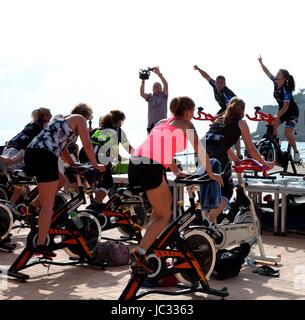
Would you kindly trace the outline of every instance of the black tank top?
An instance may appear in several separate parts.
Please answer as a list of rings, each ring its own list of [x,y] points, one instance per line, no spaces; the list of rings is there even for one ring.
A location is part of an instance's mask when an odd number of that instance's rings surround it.
[[[12,147],[18,150],[19,151],[25,149],[38,134],[43,130],[43,126],[42,124],[38,122],[33,122],[35,123],[30,123],[26,125],[24,129],[14,137],[8,142],[8,147]]]
[[[203,139],[202,142],[207,144],[205,146],[210,158],[215,158],[219,160],[222,164],[223,167],[228,163],[229,159],[227,155],[227,151],[234,145],[237,143],[241,135],[241,131],[238,124],[240,120],[234,120],[230,123],[228,125],[224,125],[222,120],[213,123]]]

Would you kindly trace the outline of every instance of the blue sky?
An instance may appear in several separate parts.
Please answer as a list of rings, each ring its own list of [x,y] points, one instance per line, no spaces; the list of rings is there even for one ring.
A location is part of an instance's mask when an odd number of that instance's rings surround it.
[[[0,95],[1,107],[0,130],[19,131],[29,119],[32,109],[42,106],[49,107],[53,114],[67,113],[78,103],[82,101],[91,105],[94,111],[96,126],[98,117],[115,108],[123,110],[127,117],[124,127],[133,145],[138,145],[144,139],[147,117],[147,105],[139,94],[138,69],[158,65],[169,83],[169,98],[179,95],[189,95],[196,103],[212,113],[218,109],[210,85],[191,68],[196,63],[214,77],[220,73],[226,76],[228,85],[235,93],[246,101],[248,113],[254,105],[273,104],[272,85],[260,68],[257,59],[261,53],[267,67],[275,74],[279,68],[287,68],[295,78],[297,88],[305,88],[304,56],[304,5],[302,1],[260,0],[253,2],[238,0],[199,1],[165,0],[148,1],[138,0],[86,1],[50,0],[4,1],[0,0],[1,6],[0,18],[1,38],[0,63]],[[159,79],[153,74],[147,84],[147,91],[151,90],[152,84]],[[198,122],[196,126],[201,136],[208,126]]]

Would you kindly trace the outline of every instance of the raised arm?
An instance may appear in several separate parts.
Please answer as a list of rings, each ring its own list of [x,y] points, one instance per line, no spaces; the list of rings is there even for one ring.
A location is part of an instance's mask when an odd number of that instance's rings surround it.
[[[263,63],[263,61],[261,55],[258,59],[259,62],[262,68],[262,69],[269,78],[273,77],[273,76],[269,70],[268,69]]]
[[[145,92],[145,80],[142,80],[140,88],[140,93],[141,97],[143,97],[147,102],[148,100],[148,96]]]
[[[165,79],[163,75],[160,71],[159,67],[158,66],[154,68],[153,72],[156,73],[159,77],[163,85],[163,92],[167,97],[168,95],[168,83],[166,79]]]
[[[204,78],[208,81],[210,81],[212,78],[208,75],[210,74],[208,74],[203,70],[196,65],[195,64],[193,68],[195,68],[193,69],[199,71],[199,72],[203,78]]]
[[[257,150],[252,141],[252,139],[249,128],[247,124],[244,120],[240,120],[239,123],[239,128],[240,128],[243,140],[247,149],[247,150],[252,158],[256,160],[260,163],[269,167],[269,168],[273,168],[274,164],[272,162],[268,162],[264,160]]]

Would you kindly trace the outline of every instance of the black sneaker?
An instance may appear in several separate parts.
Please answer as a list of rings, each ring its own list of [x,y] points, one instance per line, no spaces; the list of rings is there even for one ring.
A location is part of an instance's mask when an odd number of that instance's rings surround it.
[[[43,255],[42,256],[42,258],[51,259],[57,256],[56,255],[56,254],[45,245],[37,245],[34,249],[34,255],[37,256]]]
[[[150,268],[149,263],[147,259],[147,256],[139,253],[138,248],[134,248],[131,252],[130,256],[131,258],[131,264],[135,264],[143,270],[148,274],[154,273],[152,272],[154,271]]]

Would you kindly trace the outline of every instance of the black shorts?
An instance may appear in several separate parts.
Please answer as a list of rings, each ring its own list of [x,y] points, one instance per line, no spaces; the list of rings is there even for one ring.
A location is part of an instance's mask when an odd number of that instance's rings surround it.
[[[291,128],[291,129],[295,128],[296,124],[298,123],[298,119],[297,117],[293,117],[289,118],[281,117],[280,119],[281,125],[284,121],[285,123],[285,128]]]
[[[55,181],[59,179],[58,158],[55,154],[48,150],[42,149],[28,148],[25,152],[24,160],[25,166],[25,171],[28,175],[36,177],[37,182],[51,182]]]
[[[214,148],[208,147],[206,148],[207,152],[210,158],[214,158],[221,162],[221,171],[225,171],[224,175],[223,176],[223,181],[224,185],[221,189],[221,193],[222,197],[226,199],[228,201],[230,200],[233,194],[233,188],[234,188],[232,175],[231,164],[227,154],[227,152],[220,152],[223,150],[215,150]]]
[[[98,180],[95,187],[95,191],[103,191],[107,194],[113,186],[114,185],[112,175],[112,166],[113,165],[109,164],[106,166],[106,170],[104,173],[102,178]]]
[[[165,170],[164,166],[160,164],[149,162],[151,163],[147,163],[147,161],[138,163],[133,159],[138,159],[134,157],[129,161],[128,172],[129,185],[133,187],[137,186],[141,186],[145,190],[151,190],[156,188],[160,186],[162,182],[164,176],[166,181]],[[140,159],[142,158],[137,158]]]

